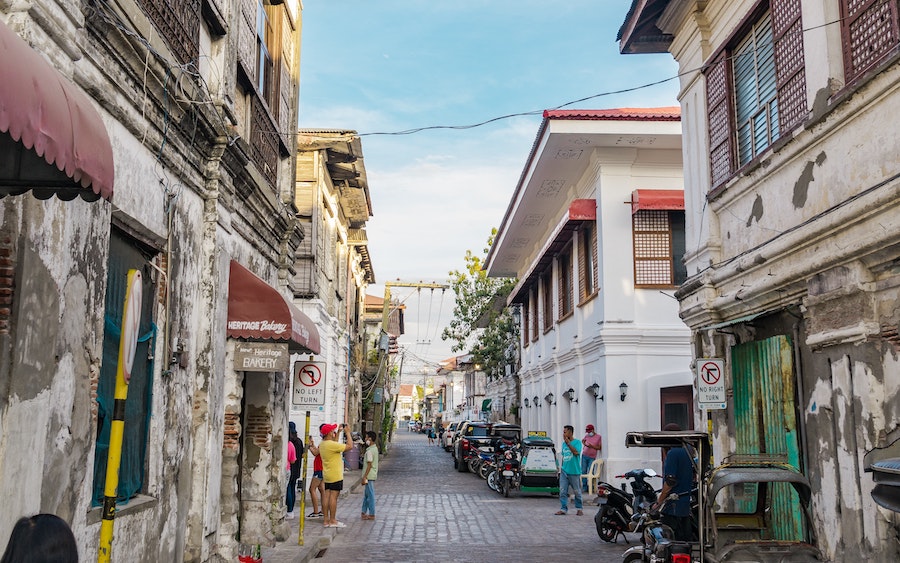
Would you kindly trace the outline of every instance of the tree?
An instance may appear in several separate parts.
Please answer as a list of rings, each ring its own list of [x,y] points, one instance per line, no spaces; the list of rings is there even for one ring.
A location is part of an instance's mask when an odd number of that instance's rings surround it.
[[[484,260],[467,249],[465,257],[465,269],[449,271],[451,288],[456,296],[452,320],[442,332],[442,339],[454,342],[451,348],[456,353],[467,349],[473,356],[474,362],[481,365],[489,378],[503,375],[506,364],[511,363],[510,350],[514,350],[518,337],[518,326],[514,321],[510,309],[505,306],[507,298],[517,282],[516,278],[489,278],[483,268]],[[486,256],[498,231],[494,227],[483,251]]]

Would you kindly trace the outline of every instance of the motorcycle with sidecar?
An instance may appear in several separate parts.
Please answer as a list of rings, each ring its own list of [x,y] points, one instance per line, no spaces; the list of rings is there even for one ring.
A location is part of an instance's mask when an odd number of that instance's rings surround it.
[[[684,447],[691,453],[698,482],[697,493],[697,537],[688,542],[674,540],[670,529],[661,523],[645,528],[642,544],[631,548],[624,555],[627,561],[642,561],[656,563],[723,563],[752,562],[807,563],[823,561],[810,522],[811,487],[807,478],[782,457],[766,454],[733,456],[713,469],[710,465],[710,445],[707,433],[688,431],[650,431],[626,433],[626,447],[659,448]]]

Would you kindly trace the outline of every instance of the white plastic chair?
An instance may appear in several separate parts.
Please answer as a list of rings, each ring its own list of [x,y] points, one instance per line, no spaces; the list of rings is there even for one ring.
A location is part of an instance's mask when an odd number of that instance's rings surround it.
[[[580,476],[587,481],[588,494],[595,494],[598,482],[600,481],[601,473],[603,465],[603,460],[599,458],[593,461],[589,467],[588,471],[589,472]]]

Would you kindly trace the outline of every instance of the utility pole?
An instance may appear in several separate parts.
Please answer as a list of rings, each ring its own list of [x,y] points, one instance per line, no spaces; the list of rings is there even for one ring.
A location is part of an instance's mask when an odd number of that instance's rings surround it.
[[[383,311],[380,341],[385,340],[389,340],[389,327],[391,311],[391,287],[400,287],[422,289],[438,289],[445,290],[449,289],[449,285],[444,284],[428,283],[386,282],[383,305]],[[384,424],[386,397],[386,393],[382,392],[381,416],[379,420],[376,424],[376,430],[384,443],[388,442],[384,432],[391,430],[383,428]],[[390,373],[390,362],[379,362],[379,365],[385,365],[383,370],[379,370],[376,384],[379,388],[384,389],[385,383],[385,375]],[[388,354],[387,348],[381,348],[380,353],[384,355]],[[400,371],[402,375],[403,356],[401,356]]]

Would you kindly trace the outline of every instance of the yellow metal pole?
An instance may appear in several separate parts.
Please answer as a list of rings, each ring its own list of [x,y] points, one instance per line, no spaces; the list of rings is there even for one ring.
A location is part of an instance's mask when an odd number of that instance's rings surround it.
[[[103,508],[99,542],[98,563],[106,563],[110,561],[116,505],[116,500],[123,439],[125,415],[125,405],[137,341],[141,313],[142,291],[142,276],[139,270],[128,270],[127,285],[122,321],[115,387],[113,412],[107,461]]]
[[[301,477],[304,483],[300,498],[300,513],[299,522],[298,545],[303,547],[304,543],[305,513],[305,499],[308,486],[307,487],[306,478],[308,466],[308,456],[303,452]],[[306,411],[305,429],[304,444],[304,448],[308,448],[310,436],[310,411]]]

